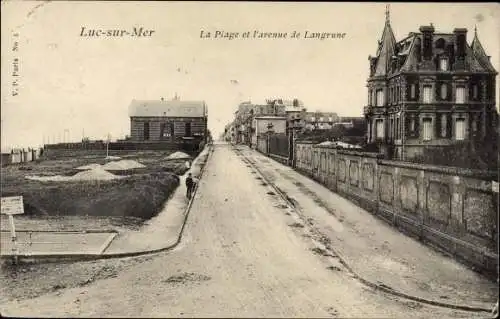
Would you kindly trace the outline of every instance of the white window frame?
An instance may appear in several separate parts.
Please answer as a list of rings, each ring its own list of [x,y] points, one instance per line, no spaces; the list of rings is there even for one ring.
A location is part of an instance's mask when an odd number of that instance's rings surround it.
[[[466,122],[465,118],[456,118],[455,121],[455,140],[465,140],[466,126]],[[460,122],[460,126],[459,124]]]
[[[432,85],[424,85],[423,88],[422,100],[424,104],[428,104],[432,103]]]
[[[422,119],[422,138],[424,141],[428,141],[432,140],[433,134],[433,122],[431,117],[426,117]]]
[[[376,119],[375,122],[376,139],[383,139],[385,134],[384,125],[384,120],[382,119]]]
[[[442,71],[448,71],[449,66],[448,63],[448,58],[442,57],[439,60],[439,70]]]
[[[465,103],[465,95],[466,93],[465,86],[457,86],[456,88],[456,92],[455,101],[457,104],[461,104]]]

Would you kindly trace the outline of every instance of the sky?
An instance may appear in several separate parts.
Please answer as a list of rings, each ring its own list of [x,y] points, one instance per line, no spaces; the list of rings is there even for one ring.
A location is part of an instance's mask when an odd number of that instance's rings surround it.
[[[367,97],[366,85],[369,69],[368,55],[374,55],[384,26],[386,3],[232,2],[81,2],[3,1],[1,13],[1,150],[13,147],[36,147],[48,142],[79,141],[85,136],[93,139],[122,138],[130,132],[128,109],[131,99],[171,99],[176,94],[183,100],[205,100],[208,106],[209,128],[215,138],[233,118],[238,104],[243,101],[264,102],[266,98],[300,99],[308,109],[335,112],[342,116],[361,116]],[[472,41],[475,25],[482,44],[496,69],[500,71],[500,5],[493,3],[390,3],[390,19],[397,41],[423,25],[433,24],[437,32],[452,32],[455,27],[468,28],[468,43]],[[82,28],[89,29],[114,29],[131,31],[135,26],[154,31],[150,37],[81,37]],[[304,32],[346,33],[345,38],[323,39],[304,38]],[[252,37],[255,31],[288,33],[287,39],[261,39]],[[216,31],[240,33],[237,39],[212,37]],[[212,38],[201,38],[201,31],[211,32]],[[301,33],[300,38],[290,38],[294,30]],[[248,31],[252,32],[250,38],[241,37]],[[16,63],[18,76],[12,76]],[[11,84],[17,80],[17,88]]]

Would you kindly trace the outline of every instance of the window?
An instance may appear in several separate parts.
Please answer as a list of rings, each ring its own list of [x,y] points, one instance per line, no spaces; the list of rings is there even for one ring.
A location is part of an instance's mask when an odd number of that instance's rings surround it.
[[[464,140],[465,138],[465,119],[461,118],[457,119],[456,118],[455,127],[455,136],[456,140]]]
[[[394,121],[393,117],[390,121],[389,136],[389,137],[393,139],[394,137],[394,129],[395,129],[394,125]]]
[[[460,86],[456,88],[456,103],[465,103],[465,87],[461,86]]]
[[[192,134],[191,129],[191,124],[190,122],[186,122],[185,125],[185,136],[187,137],[191,137]]]
[[[475,100],[478,99],[478,87],[475,83],[475,85],[473,85],[473,97]]]
[[[150,136],[150,129],[149,122],[145,122],[144,125],[143,136],[144,134],[144,140],[149,140]]]
[[[441,58],[439,61],[439,67],[440,71],[448,71],[448,59],[446,58]]]
[[[442,100],[446,100],[447,98],[447,86],[446,84],[442,84],[440,88],[440,95]]]
[[[384,126],[383,119],[377,119],[375,123],[376,123],[376,138],[384,138]]]
[[[315,117],[311,117],[311,121],[315,122],[313,121],[315,121]]]
[[[432,138],[432,118],[424,118],[423,121],[423,140],[426,141],[431,140]]]
[[[161,123],[160,130],[160,138],[163,138],[167,136],[167,134],[165,130],[166,123],[165,125],[165,123]]]
[[[410,127],[410,131],[414,132],[415,130],[415,118],[413,117],[411,118]]]
[[[400,137],[400,119],[398,116],[396,119],[396,139],[399,139]]]
[[[432,101],[432,86],[430,85],[426,85],[424,86],[423,87],[423,103],[431,103]]]
[[[380,89],[376,91],[376,106],[383,106],[384,104],[384,94],[383,90]]]
[[[411,99],[415,99],[416,97],[416,86],[415,84],[411,84],[410,91],[410,93]]]
[[[477,132],[477,124],[478,120],[477,116],[474,116],[472,119],[472,130],[473,132]]]
[[[441,117],[441,137],[446,137],[447,123],[447,116],[446,114],[442,114]]]

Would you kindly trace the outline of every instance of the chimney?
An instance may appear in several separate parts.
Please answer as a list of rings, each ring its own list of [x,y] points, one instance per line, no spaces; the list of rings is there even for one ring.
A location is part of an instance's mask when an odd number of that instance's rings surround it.
[[[435,30],[433,25],[432,24],[429,26],[421,26],[419,29],[423,36],[422,55],[424,60],[431,60],[433,54],[432,50],[433,44],[433,35]]]
[[[466,52],[466,41],[467,29],[465,28],[455,28],[453,32],[454,34],[455,43],[456,47],[456,58],[461,60],[465,58]]]

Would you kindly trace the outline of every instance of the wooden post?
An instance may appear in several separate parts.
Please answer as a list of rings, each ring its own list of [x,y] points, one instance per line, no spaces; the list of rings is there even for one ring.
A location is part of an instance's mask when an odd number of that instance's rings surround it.
[[[15,228],[14,218],[12,214],[8,214],[11,230],[11,240],[13,245],[12,250],[13,255],[14,259],[14,264],[17,264],[18,262],[18,257],[17,240]]]

